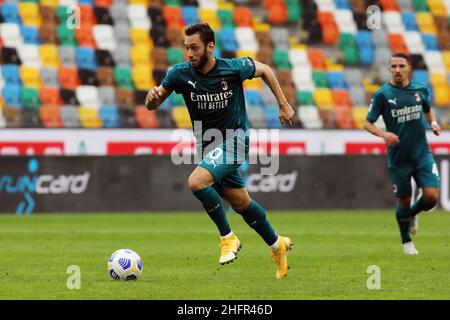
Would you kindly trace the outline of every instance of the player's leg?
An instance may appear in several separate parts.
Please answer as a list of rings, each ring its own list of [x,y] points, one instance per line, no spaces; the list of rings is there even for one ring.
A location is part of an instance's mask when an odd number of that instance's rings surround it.
[[[422,211],[426,211],[430,210],[436,206],[438,202],[440,187],[440,182],[438,169],[436,164],[433,159],[429,159],[423,162],[414,173],[414,178],[417,184],[422,190],[422,195],[418,200],[411,208],[411,214],[415,216]]]
[[[412,190],[411,185],[411,178],[412,168],[406,165],[394,168],[389,168],[391,180],[393,184],[393,191],[398,200],[396,211],[396,217],[400,232],[403,249],[404,254],[416,254],[418,253],[414,246],[414,245],[410,236],[410,230],[411,218],[410,207]]]
[[[239,171],[236,172],[227,176],[224,182],[229,186],[233,184],[233,187],[224,188],[223,196],[237,213],[241,214],[245,222],[258,233],[271,248],[274,261],[277,263],[277,270],[276,277],[281,279],[287,275],[288,268],[287,253],[291,248],[293,244],[289,238],[282,236],[278,236],[275,232],[267,218],[265,211],[254,199],[251,199],[246,189],[241,187],[244,183]]]
[[[231,230],[220,196],[212,186],[214,183],[213,177],[209,171],[199,165],[191,175],[188,180],[188,184],[189,188],[196,198],[200,200],[207,213],[216,225],[219,231],[221,236],[226,236],[230,234]]]
[[[225,148],[220,146],[215,148],[204,157],[189,179],[189,186],[194,195],[201,201],[205,209],[218,228],[221,236],[221,255],[219,261],[220,264],[225,264],[231,262],[237,258],[237,253],[241,246],[239,239],[233,233],[229,224],[227,216],[220,197],[222,192],[220,186],[220,181],[231,172],[235,171],[237,166],[233,164],[228,164],[225,160],[226,155]]]

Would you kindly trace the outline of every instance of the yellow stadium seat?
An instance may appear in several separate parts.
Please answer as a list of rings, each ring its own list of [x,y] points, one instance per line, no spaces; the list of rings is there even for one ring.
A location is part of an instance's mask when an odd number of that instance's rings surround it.
[[[40,0],[40,5],[45,6],[56,8],[59,4],[59,0]]]
[[[449,89],[447,85],[433,85],[434,99],[434,103],[436,106],[443,107],[450,107],[450,93]]]
[[[431,72],[429,76],[430,82],[431,84],[436,85],[447,85],[446,73],[435,73]]]
[[[183,106],[175,106],[172,110],[172,116],[178,128],[192,128],[192,124],[190,118],[189,111],[188,113],[187,107]]]
[[[271,27],[270,28],[270,24],[266,23],[258,23],[254,25],[254,30],[255,32],[260,31],[270,31]]]
[[[151,1],[149,0],[129,0],[129,4],[138,4],[143,5],[147,7],[149,6]]]
[[[148,90],[156,85],[156,84],[152,76],[152,68],[148,65],[141,65],[137,66],[132,67],[132,79],[136,88],[140,90]]]
[[[132,62],[133,65],[152,65],[151,58],[150,60],[151,52],[151,46],[139,45],[137,46],[132,46],[130,50],[130,58]]]
[[[86,128],[100,128],[102,127],[102,123],[99,117],[98,110],[97,108],[86,106],[80,106],[79,109],[79,115],[80,121],[83,127]]]
[[[133,45],[136,46],[140,45],[147,46],[150,48],[153,48],[153,43],[150,38],[148,31],[149,30],[135,28],[131,27],[133,28],[130,28],[130,38]]]
[[[449,71],[450,73],[450,50],[445,50],[447,51],[442,51],[442,55],[443,63],[448,73]]]
[[[39,53],[42,63],[43,67],[59,67],[60,63],[58,53],[58,47],[55,45],[49,44],[39,45]]]
[[[198,15],[201,22],[208,23],[214,31],[215,30],[219,30],[221,26],[220,21],[217,15],[217,11],[213,9],[202,8],[200,7],[198,11]]]
[[[364,124],[367,116],[368,111],[368,107],[366,106],[354,106],[352,109],[352,116],[354,120],[355,126],[355,127],[359,129],[363,129],[364,128]]]
[[[40,27],[41,25],[41,18],[39,10],[39,6],[35,3],[29,2],[20,2],[19,5],[19,13],[21,17],[23,25],[31,25],[36,27]]]
[[[251,51],[247,50],[243,50],[239,49],[236,52],[236,56],[237,58],[250,57],[255,60],[256,60],[257,54],[256,56],[256,52]]]
[[[38,89],[40,89],[42,84],[41,83],[40,74],[39,69],[22,65],[20,67],[20,76],[23,83],[25,87],[30,87]]]
[[[244,81],[243,83],[243,87],[246,89],[251,89],[262,90],[263,88],[263,84],[261,79],[259,78],[252,78],[254,79],[249,79]]]
[[[332,97],[331,90],[326,88],[319,88],[314,91],[313,96],[314,101],[318,108],[323,110],[326,109],[333,109],[334,105]]]
[[[434,22],[433,16],[431,13],[427,12],[419,12],[417,13],[416,14],[416,19],[419,29],[422,33],[427,33],[436,34],[437,32],[436,26]]]
[[[446,16],[447,14],[447,10],[442,0],[427,0],[427,3],[430,9],[431,13],[435,16]]]
[[[218,3],[218,9],[231,10],[235,9],[234,8],[234,4],[231,2],[224,2],[219,0]]]

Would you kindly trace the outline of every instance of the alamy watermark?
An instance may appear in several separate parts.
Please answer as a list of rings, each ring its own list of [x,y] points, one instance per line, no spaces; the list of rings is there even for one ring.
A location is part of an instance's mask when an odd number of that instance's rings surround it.
[[[380,290],[381,288],[381,270],[379,266],[375,265],[369,265],[365,273],[370,274],[366,282],[367,288],[370,290]]]
[[[66,285],[67,289],[71,290],[76,289],[81,289],[81,270],[79,266],[77,265],[71,265],[67,267],[66,273],[70,275],[66,281]]]
[[[76,5],[71,5],[67,7],[66,12],[68,15],[66,22],[66,25],[69,30],[78,29],[82,28],[81,27],[81,18],[80,20],[81,12],[80,7]]]
[[[371,30],[382,29],[381,16],[381,10],[379,6],[375,5],[372,5],[367,8],[366,13],[366,25],[369,30]]]
[[[203,130],[201,121],[194,121],[193,127],[196,149],[192,148],[192,134],[190,130],[184,129],[177,129],[172,132],[171,137],[171,141],[178,141],[177,145],[171,150],[171,160],[175,165],[186,164],[197,164],[201,161],[215,168],[223,164],[233,164],[240,165],[246,162],[260,165],[261,174],[266,175],[273,175],[277,173],[279,169],[279,131],[275,129],[273,130],[265,129],[254,131],[251,137],[250,130],[236,129],[227,129],[223,132],[215,128],[211,129]],[[250,153],[250,140],[257,142]]]

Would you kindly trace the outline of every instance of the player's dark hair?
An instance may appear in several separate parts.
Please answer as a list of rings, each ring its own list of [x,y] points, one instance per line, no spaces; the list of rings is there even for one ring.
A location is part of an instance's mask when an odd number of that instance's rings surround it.
[[[194,24],[189,26],[185,28],[185,32],[186,36],[190,36],[198,33],[200,36],[200,38],[206,47],[211,42],[215,43],[215,39],[214,32],[209,25],[210,24],[204,23],[197,23],[199,24]]]
[[[403,58],[408,62],[406,63],[411,64],[411,60],[409,55],[402,52],[396,52],[398,53],[394,53],[391,57],[391,59],[395,57],[402,58]]]

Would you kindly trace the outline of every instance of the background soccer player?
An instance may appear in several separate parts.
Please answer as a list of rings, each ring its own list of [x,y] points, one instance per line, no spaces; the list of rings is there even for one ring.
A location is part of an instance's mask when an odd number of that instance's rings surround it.
[[[365,129],[371,133],[384,139],[389,148],[387,157],[389,170],[394,192],[398,200],[396,215],[405,254],[418,254],[411,239],[410,234],[416,234],[418,227],[418,221],[416,215],[423,210],[428,210],[436,206],[439,194],[440,181],[437,167],[429,147],[425,132],[426,128],[424,117],[430,124],[434,134],[439,135],[441,131],[429,102],[427,88],[422,84],[409,80],[411,67],[408,56],[402,53],[397,53],[390,58],[389,69],[392,75],[392,80],[384,85],[378,90],[373,95],[365,125]],[[411,176],[416,182],[418,187],[422,188],[422,197],[411,207],[412,190],[411,185]],[[381,114],[386,125],[387,131],[381,130],[373,124]]]
[[[247,159],[249,142],[248,135],[249,124],[246,112],[243,85],[243,81],[256,77],[261,77],[273,92],[279,104],[279,118],[282,124],[292,125],[294,111],[288,103],[270,67],[250,58],[228,59],[215,58],[213,54],[215,46],[214,33],[208,24],[196,24],[185,28],[185,46],[189,60],[171,67],[161,85],[150,89],[146,99],[146,107],[150,110],[154,110],[174,91],[182,94],[188,108],[197,141],[201,143],[202,159],[187,181],[189,188],[200,201],[210,217],[216,225],[221,235],[221,249],[220,264],[230,263],[237,257],[237,253],[241,246],[239,239],[232,233],[220,196],[227,200],[235,211],[242,215],[247,224],[257,232],[272,249],[272,256],[277,265],[276,278],[285,278],[288,268],[287,253],[293,244],[289,238],[277,235],[266,217],[265,211],[255,200],[251,199],[245,187],[245,183],[239,171],[239,166]],[[202,138],[206,133],[219,131],[223,138],[211,143]],[[227,129],[245,133],[227,136]],[[197,127],[200,122],[201,128]]]

